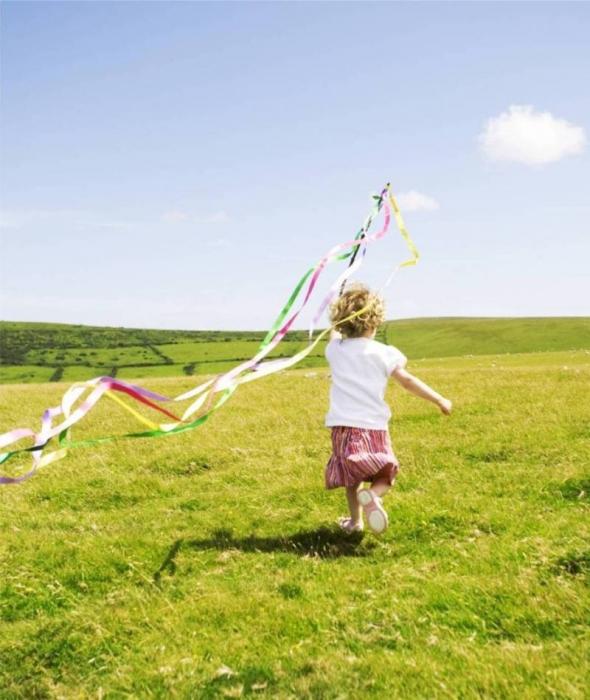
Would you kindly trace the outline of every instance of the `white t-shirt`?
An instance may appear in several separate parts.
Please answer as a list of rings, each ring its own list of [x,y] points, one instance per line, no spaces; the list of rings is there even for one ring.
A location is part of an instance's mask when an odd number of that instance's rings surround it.
[[[325,421],[326,427],[343,426],[382,430],[386,430],[392,413],[384,400],[384,396],[389,376],[398,367],[404,368],[408,359],[396,348],[368,338],[350,338],[348,339],[333,339],[326,346],[325,354],[331,369],[332,381],[330,393],[330,407]]]

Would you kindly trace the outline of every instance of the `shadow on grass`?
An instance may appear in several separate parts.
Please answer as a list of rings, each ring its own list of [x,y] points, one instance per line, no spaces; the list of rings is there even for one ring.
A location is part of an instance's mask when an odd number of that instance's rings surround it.
[[[316,557],[326,559],[333,559],[343,557],[362,557],[370,555],[377,545],[373,542],[366,543],[360,548],[365,533],[356,533],[349,535],[337,529],[326,527],[321,527],[313,530],[302,531],[289,535],[274,537],[264,537],[252,535],[245,537],[235,538],[231,530],[222,529],[214,531],[210,537],[202,539],[178,539],[172,545],[158,570],[153,574],[154,581],[158,583],[164,571],[172,575],[176,572],[175,559],[181,549],[208,550],[238,550],[244,552],[254,552],[265,553],[282,552],[304,557]]]

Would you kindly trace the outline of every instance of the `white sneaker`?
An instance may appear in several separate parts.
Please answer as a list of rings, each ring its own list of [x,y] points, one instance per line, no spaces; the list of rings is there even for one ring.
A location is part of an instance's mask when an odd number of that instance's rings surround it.
[[[386,530],[388,526],[388,516],[382,505],[382,500],[369,489],[363,489],[358,492],[357,497],[359,502],[363,508],[366,519],[370,529],[376,534],[380,534]]]
[[[362,523],[353,524],[352,518],[343,516],[338,519],[338,524],[341,529],[348,534],[351,534],[355,532],[362,532],[364,528]]]

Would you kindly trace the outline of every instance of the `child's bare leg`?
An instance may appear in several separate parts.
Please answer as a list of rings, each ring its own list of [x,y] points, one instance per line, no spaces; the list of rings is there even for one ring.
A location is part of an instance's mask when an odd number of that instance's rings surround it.
[[[370,490],[381,499],[390,489],[395,482],[398,470],[397,466],[390,472],[390,467],[386,467],[376,474],[376,476],[370,487]]]
[[[362,523],[362,510],[357,498],[358,489],[360,485],[346,486],[346,493],[352,524],[357,525]]]
[[[379,478],[374,481],[370,487],[371,491],[377,496],[381,498],[388,492],[391,487],[388,480],[384,478]]]

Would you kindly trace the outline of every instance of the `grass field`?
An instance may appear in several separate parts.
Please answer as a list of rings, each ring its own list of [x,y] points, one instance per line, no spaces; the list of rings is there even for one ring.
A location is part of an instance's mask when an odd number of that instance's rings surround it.
[[[419,358],[516,353],[542,352],[590,348],[590,318],[546,318],[430,318],[403,320],[391,322],[386,325],[386,342],[403,348],[408,357]]]
[[[390,431],[402,466],[398,482],[386,500],[391,526],[384,536],[345,537],[332,523],[344,510],[343,492],[323,490],[323,468],[329,453],[329,437],[322,425],[330,382],[325,369],[289,371],[240,388],[224,409],[195,432],[161,440],[128,441],[75,452],[22,485],[0,488],[1,566],[0,698],[9,698],[401,698],[589,698],[590,658],[590,356],[587,350],[418,360],[409,364],[419,376],[455,401],[454,415],[445,419],[431,406],[392,387],[388,396],[395,412]],[[55,383],[1,387],[0,430],[35,424],[43,408],[57,401],[67,385]],[[123,410],[110,404],[98,406],[74,436],[98,435],[136,426]],[[174,395],[196,383],[189,377],[149,379],[147,386]]]
[[[0,384],[9,383],[82,380],[101,375],[133,378],[217,373],[229,368],[228,363],[236,364],[255,355],[264,336],[264,332],[186,331],[169,331],[142,329],[104,328],[55,324],[0,322]],[[470,318],[414,319],[388,322],[380,331],[378,339],[400,347],[412,359],[476,354],[513,353],[568,350],[590,348],[590,318],[530,318],[518,319]],[[306,345],[307,337],[304,331],[288,333],[286,339],[271,353],[270,357],[291,356]],[[323,355],[324,345],[320,344],[302,365],[306,367],[325,366]]]

